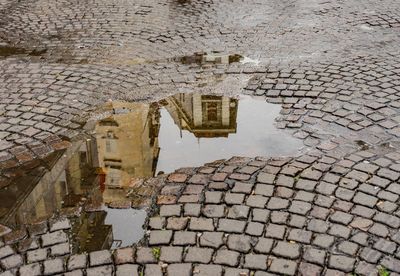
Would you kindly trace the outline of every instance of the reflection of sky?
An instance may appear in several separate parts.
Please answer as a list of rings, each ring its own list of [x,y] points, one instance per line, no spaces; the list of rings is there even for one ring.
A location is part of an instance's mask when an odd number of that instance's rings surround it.
[[[104,207],[103,209],[108,213],[105,220],[105,224],[112,225],[112,228],[114,240],[122,240],[120,247],[128,246],[133,244],[139,241],[144,235],[144,231],[142,227],[144,224],[146,216],[146,211],[142,210],[128,209],[115,209]]]
[[[161,171],[168,173],[182,167],[191,167],[200,166],[205,163],[234,156],[247,156],[251,157],[260,156],[266,156],[287,155],[295,153],[302,145],[301,141],[292,137],[290,134],[278,129],[274,125],[274,119],[279,116],[280,105],[271,104],[261,100],[256,100],[247,96],[241,98],[238,104],[237,127],[237,134],[229,134],[229,138],[197,138],[191,133],[187,131],[182,131],[182,139],[178,126],[174,122],[167,110],[161,109],[161,116],[159,138],[160,152],[157,167],[157,172]]]

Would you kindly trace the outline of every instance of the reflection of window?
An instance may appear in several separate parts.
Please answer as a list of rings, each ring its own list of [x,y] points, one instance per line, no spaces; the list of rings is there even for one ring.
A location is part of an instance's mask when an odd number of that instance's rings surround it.
[[[221,125],[222,121],[222,105],[220,99],[210,99],[204,100],[203,98],[202,107],[202,123],[203,127],[218,127]]]
[[[114,133],[112,131],[108,131],[107,134],[107,138],[114,139],[115,137]]]
[[[111,140],[107,139],[106,142],[106,152],[111,152],[112,151],[111,146]]]
[[[111,169],[108,174],[107,179],[107,185],[110,186],[119,187],[121,184],[121,172],[118,170],[113,170]]]
[[[111,152],[115,152],[116,150],[116,141],[117,137],[115,135],[113,131],[107,131],[106,136],[105,142],[106,144],[106,152],[110,153]]]
[[[218,121],[218,104],[216,103],[206,103],[207,107],[206,106],[207,117],[207,121]]]
[[[79,152],[79,167],[82,168],[86,165],[87,165],[87,153],[83,151]]]

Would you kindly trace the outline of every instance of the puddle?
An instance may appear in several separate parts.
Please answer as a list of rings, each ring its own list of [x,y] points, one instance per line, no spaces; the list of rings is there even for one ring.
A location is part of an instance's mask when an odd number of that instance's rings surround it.
[[[296,154],[302,146],[302,141],[294,138],[288,133],[274,127],[274,119],[279,116],[280,106],[268,103],[264,100],[257,100],[249,96],[234,98],[222,96],[191,94],[177,94],[161,101],[149,104],[143,103],[110,102],[102,107],[102,118],[98,118],[94,123],[93,133],[89,139],[73,145],[60,157],[46,165],[47,173],[43,176],[40,170],[27,169],[27,173],[8,186],[0,190],[0,214],[1,222],[12,227],[50,217],[56,213],[66,214],[71,213],[77,214],[72,232],[75,252],[90,251],[129,245],[138,241],[143,235],[142,227],[146,216],[145,210],[138,210],[144,206],[148,206],[152,195],[159,186],[158,178],[145,180],[159,174],[172,172],[178,168],[200,166],[205,163],[234,156],[271,156]]]
[[[85,213],[73,222],[73,247],[74,253],[88,252],[105,249],[114,249],[120,247],[126,247],[138,242],[144,236],[144,230],[142,227],[145,222],[146,216],[146,212],[143,210],[127,209],[115,209],[103,207],[103,210],[94,212]]]
[[[240,62],[243,64],[251,64],[258,65],[262,62],[261,61],[257,59],[253,59],[248,57],[244,57]]]
[[[187,56],[176,58],[172,61],[183,63],[181,64],[195,64],[199,65],[212,64],[228,64],[240,62],[246,57],[244,57],[238,54],[234,54],[230,55],[224,54],[217,52],[212,52],[210,53],[196,53],[190,56]]]
[[[277,129],[274,125],[274,119],[279,116],[280,106],[268,103],[263,100],[257,100],[249,96],[241,96],[239,100],[227,97],[182,94],[168,98],[165,106],[160,110],[161,116],[159,138],[160,152],[158,158],[156,173],[160,172],[169,173],[180,167],[187,167],[200,166],[205,163],[220,159],[225,159],[235,156],[270,156],[295,154],[302,146],[302,142],[289,134]]]
[[[364,141],[360,140],[355,140],[356,145],[358,145],[359,146],[361,150],[368,150],[370,147],[368,143]]]
[[[238,99],[221,96],[211,96],[195,94],[177,94],[159,102],[151,104],[127,103],[114,102],[108,104],[108,109],[113,111],[114,115],[98,121],[95,127],[93,144],[92,148],[97,148],[92,159],[98,161],[98,166],[106,169],[106,185],[125,185],[131,177],[141,178],[154,176],[160,173],[169,173],[181,167],[195,167],[220,159],[227,159],[233,156],[267,156],[290,155],[296,154],[302,146],[302,141],[275,127],[275,118],[279,116],[280,106],[268,103],[263,100],[258,100],[248,96],[242,96]]]
[[[141,64],[154,64],[175,63],[179,63],[187,65],[208,66],[223,64],[227,65],[228,64],[236,63],[245,64],[249,65],[250,64],[257,66],[262,62],[257,59],[253,59],[249,57],[243,56],[239,54],[225,54],[217,51],[207,52],[200,52],[185,56],[180,56],[171,58],[163,59],[155,59],[155,60],[136,57],[121,59],[117,59],[108,60],[107,63],[116,64],[134,65]],[[63,58],[58,60],[57,62],[62,63],[68,63],[68,60]],[[80,63],[87,63],[87,60],[81,60]]]
[[[0,44],[0,57],[6,57],[18,55],[38,56],[40,56],[46,53],[47,51],[47,49],[41,49],[27,50],[23,48],[13,47],[14,46],[4,45]]]

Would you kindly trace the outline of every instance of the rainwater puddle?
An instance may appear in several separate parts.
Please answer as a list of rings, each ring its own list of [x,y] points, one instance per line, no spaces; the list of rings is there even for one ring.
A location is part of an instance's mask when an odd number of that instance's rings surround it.
[[[72,234],[73,251],[76,253],[121,247],[131,245],[139,241],[144,235],[143,225],[145,221],[147,213],[145,209],[139,209],[143,202],[150,199],[154,192],[152,187],[143,187],[144,181],[125,174],[126,178],[120,178],[118,171],[110,167],[99,167],[99,161],[94,159],[93,139],[83,142],[69,155],[60,158],[42,178],[36,181],[30,177],[22,177],[10,185],[0,190],[0,213],[1,223],[16,228],[22,225],[36,222],[49,218],[55,214],[68,215],[72,217]],[[127,173],[131,172],[127,168]],[[144,205],[149,205],[147,201]],[[131,204],[135,208],[130,208]]]
[[[100,110],[105,111],[93,123],[93,132],[90,138],[75,144],[61,156],[57,156],[46,164],[47,172],[43,175],[38,171],[29,168],[13,183],[0,190],[0,217],[1,223],[14,227],[50,217],[54,214],[74,214],[72,236],[74,252],[90,251],[129,245],[139,241],[144,235],[142,227],[146,217],[146,212],[142,207],[150,205],[150,201],[159,185],[160,178],[150,178],[162,173],[169,173],[181,167],[194,167],[221,159],[227,159],[233,156],[271,156],[296,154],[302,146],[302,141],[293,137],[288,133],[274,127],[274,119],[279,116],[280,106],[246,96],[231,98],[223,96],[191,94],[178,94],[155,103],[141,103],[109,102]]]
[[[279,116],[280,106],[268,103],[263,100],[258,100],[248,96],[242,96],[238,99],[220,96],[193,94],[177,94],[159,102],[151,104],[112,102],[106,107],[114,114],[98,121],[95,127],[92,143],[95,150],[93,160],[98,160],[98,167],[107,168],[107,185],[119,185],[126,182],[132,177],[151,177],[160,173],[169,173],[181,167],[195,167],[220,159],[227,159],[233,156],[271,156],[296,154],[302,146],[302,141],[294,138],[288,133],[278,129],[274,125],[274,119]]]
[[[17,55],[39,56],[40,56],[46,53],[48,51],[45,49],[39,50],[33,49],[35,50],[27,50],[23,48],[13,47],[14,46],[4,45],[0,44],[0,57],[7,57]]]
[[[228,64],[241,62],[242,63],[247,63],[253,60],[238,54],[233,54],[229,55],[227,54],[223,54],[219,52],[213,51],[214,52],[206,53],[202,52],[193,54],[194,55],[180,57],[178,58],[174,58],[173,61],[182,63],[183,64],[195,64],[199,65],[214,64]]]
[[[75,221],[73,228],[73,247],[75,252],[88,252],[106,249],[112,249],[129,246],[139,241],[144,236],[144,231],[142,227],[145,222],[146,216],[146,212],[143,210],[127,209],[115,209],[103,207],[101,211],[91,212],[85,213]]]
[[[274,125],[274,119],[279,116],[280,106],[268,103],[263,100],[257,100],[249,96],[242,96],[238,99],[218,96],[208,96],[181,94],[167,99],[165,104],[160,111],[160,128],[158,139],[160,150],[157,163],[156,174],[160,172],[169,173],[180,167],[196,167],[215,160],[229,158],[233,156],[270,156],[295,154],[302,146],[302,142],[289,134],[277,129]]]

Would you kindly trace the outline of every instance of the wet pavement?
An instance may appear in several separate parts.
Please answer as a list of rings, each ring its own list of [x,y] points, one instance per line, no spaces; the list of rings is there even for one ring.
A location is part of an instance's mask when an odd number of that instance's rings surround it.
[[[79,213],[83,212],[76,220],[72,233],[77,241],[72,248],[77,252],[85,252],[131,245],[140,240],[144,233],[142,228],[145,222],[146,212],[142,207],[151,208],[150,200],[157,190],[145,187],[142,198],[136,194],[146,179],[174,171],[183,167],[196,167],[205,163],[237,156],[259,156],[295,155],[299,153],[303,145],[302,141],[293,137],[288,133],[276,128],[275,118],[279,115],[280,107],[249,96],[239,96],[235,98],[213,95],[189,94],[178,94],[153,103],[110,102],[100,107],[101,111],[88,138],[76,143],[69,152],[53,156],[52,164],[48,165],[45,174],[39,166],[18,169],[14,174],[10,174],[10,181],[0,192],[0,217],[5,225],[18,228],[24,225],[75,209]],[[35,174],[39,175],[34,179],[29,179],[30,185],[26,185],[27,180],[19,178],[24,174]],[[110,238],[104,246],[104,235]],[[82,223],[87,226],[82,230]]]
[[[394,0],[372,1],[281,1],[137,0],[133,2],[96,0],[90,2],[49,0],[19,1],[7,0],[0,3],[0,275],[269,275],[400,275],[399,205],[400,161],[400,121],[399,2]]]

